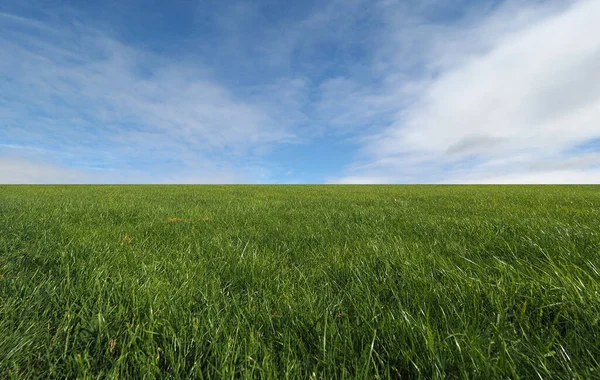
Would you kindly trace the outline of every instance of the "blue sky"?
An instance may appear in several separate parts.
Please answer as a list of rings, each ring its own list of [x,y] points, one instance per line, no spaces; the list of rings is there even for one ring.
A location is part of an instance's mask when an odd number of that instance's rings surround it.
[[[407,0],[254,1],[136,0],[104,1],[0,0],[0,183],[600,183],[600,22],[600,2],[596,0],[463,1]]]

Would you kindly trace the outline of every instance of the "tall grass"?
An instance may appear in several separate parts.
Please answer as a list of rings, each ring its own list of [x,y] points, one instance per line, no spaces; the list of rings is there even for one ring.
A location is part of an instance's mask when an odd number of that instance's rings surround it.
[[[600,186],[0,186],[0,378],[96,377],[249,378],[600,378]]]

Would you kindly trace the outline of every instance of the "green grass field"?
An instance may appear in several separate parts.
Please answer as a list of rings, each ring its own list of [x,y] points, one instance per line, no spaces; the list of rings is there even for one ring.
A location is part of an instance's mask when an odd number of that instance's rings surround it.
[[[251,378],[600,378],[600,186],[0,186],[0,378],[96,377]]]

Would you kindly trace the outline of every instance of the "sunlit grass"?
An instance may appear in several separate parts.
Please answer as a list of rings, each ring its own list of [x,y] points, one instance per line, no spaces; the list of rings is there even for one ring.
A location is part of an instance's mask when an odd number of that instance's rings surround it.
[[[148,376],[152,377],[375,378],[465,378],[600,378],[600,186],[84,186],[0,186],[0,377]]]

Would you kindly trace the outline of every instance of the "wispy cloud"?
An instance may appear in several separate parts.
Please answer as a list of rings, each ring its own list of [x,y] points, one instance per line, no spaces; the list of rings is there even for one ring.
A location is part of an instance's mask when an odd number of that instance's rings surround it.
[[[207,70],[188,61],[179,62],[124,44],[97,30],[81,26],[62,26],[52,28],[36,21],[4,14],[3,31],[0,42],[3,58],[0,62],[0,136],[4,141],[36,146],[54,153],[43,158],[57,165],[82,169],[90,164],[112,171],[148,168],[156,172],[139,179],[160,181],[164,178],[189,177],[201,181],[206,168],[229,171],[240,181],[253,181],[245,175],[260,159],[260,151],[270,144],[293,140],[293,133],[272,117],[266,104],[255,104],[247,98],[243,99],[211,80]],[[41,33],[36,28],[41,26],[50,30]],[[20,28],[10,28],[15,24]]]

